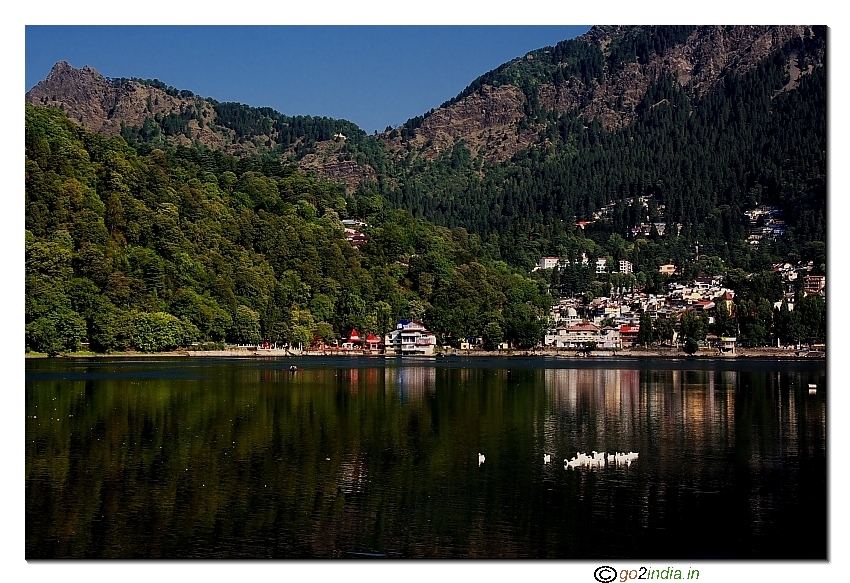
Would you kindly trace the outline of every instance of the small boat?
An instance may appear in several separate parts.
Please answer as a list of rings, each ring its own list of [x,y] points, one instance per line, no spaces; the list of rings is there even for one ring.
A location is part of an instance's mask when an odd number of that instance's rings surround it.
[[[295,365],[291,365],[289,368],[289,372],[292,373],[298,372],[297,371],[297,366]]]

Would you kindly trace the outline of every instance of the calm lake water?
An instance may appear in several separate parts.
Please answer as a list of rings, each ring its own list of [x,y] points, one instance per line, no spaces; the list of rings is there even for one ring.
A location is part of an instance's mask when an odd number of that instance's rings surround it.
[[[677,360],[517,358],[453,358],[412,360],[373,358],[237,359],[43,359],[26,361],[26,558],[204,558],[513,557],[577,559],[827,558],[826,369],[824,360]],[[565,469],[563,460],[590,451],[640,453],[632,465]],[[809,394],[808,383],[817,383],[817,394]]]

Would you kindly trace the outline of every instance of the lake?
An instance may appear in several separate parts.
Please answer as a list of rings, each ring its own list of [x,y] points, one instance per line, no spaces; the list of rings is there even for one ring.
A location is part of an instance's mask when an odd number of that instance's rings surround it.
[[[336,357],[244,359],[178,358],[27,359],[26,364],[26,558],[396,558],[714,559],[824,559],[827,553],[826,365],[824,360],[700,359],[582,359],[543,357],[452,357],[429,359]],[[639,453],[631,464],[566,467],[563,460],[594,451]]]

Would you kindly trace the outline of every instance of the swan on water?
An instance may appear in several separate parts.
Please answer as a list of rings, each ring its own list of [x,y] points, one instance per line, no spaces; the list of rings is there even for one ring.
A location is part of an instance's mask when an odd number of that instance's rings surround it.
[[[479,466],[484,463],[485,460],[485,456],[481,453],[479,451],[478,456],[478,462]]]

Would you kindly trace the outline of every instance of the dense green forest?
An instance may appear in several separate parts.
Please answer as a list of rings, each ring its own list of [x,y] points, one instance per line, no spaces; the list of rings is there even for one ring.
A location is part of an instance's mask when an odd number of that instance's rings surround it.
[[[122,137],[108,138],[82,130],[60,110],[26,105],[26,341],[28,349],[51,353],[77,349],[86,340],[94,350],[164,350],[191,343],[254,342],[265,340],[302,344],[346,336],[354,326],[363,333],[384,333],[401,317],[424,319],[446,344],[481,334],[487,324],[518,346],[531,346],[538,340],[549,299],[544,281],[530,279],[491,257],[479,238],[462,228],[437,227],[402,210],[393,209],[377,194],[349,197],[339,187],[316,180],[270,158],[238,160],[200,148],[134,150]],[[359,217],[368,221],[369,244],[358,250],[346,241],[340,218]]]

